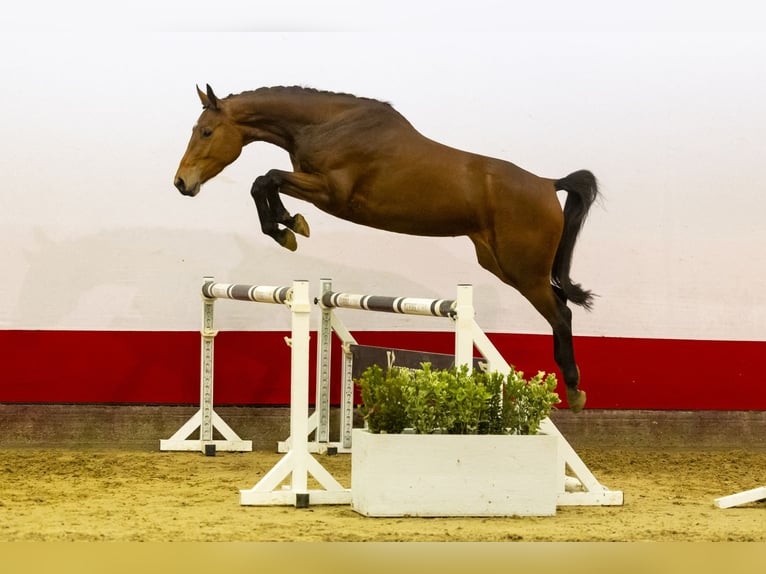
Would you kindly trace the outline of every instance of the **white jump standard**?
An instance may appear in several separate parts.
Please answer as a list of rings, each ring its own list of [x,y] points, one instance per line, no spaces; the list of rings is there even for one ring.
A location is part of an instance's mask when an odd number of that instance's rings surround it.
[[[353,410],[354,384],[352,376],[352,357],[350,346],[358,343],[333,311],[339,308],[412,315],[450,318],[457,321],[458,300],[367,295],[333,292],[331,279],[321,279],[321,295],[316,301],[322,309],[322,319],[318,344],[317,387],[317,410],[318,416],[316,437],[317,449],[321,451],[323,438],[329,436],[329,417],[322,415],[329,411],[330,363],[332,336],[333,331],[339,336],[343,345],[343,363],[341,387],[340,442],[334,445],[339,452],[350,452],[353,421]],[[472,342],[462,339],[457,343],[456,364],[470,363],[473,350]],[[468,316],[468,312],[464,308],[463,317],[464,321]],[[459,286],[457,291],[464,290],[467,286]],[[461,337],[459,331],[455,337]],[[333,444],[326,441],[325,445]]]
[[[316,391],[316,408],[308,420],[308,433],[313,435],[313,440],[309,444],[309,451],[322,453],[331,448],[340,453],[350,453],[354,406],[354,385],[351,374],[351,354],[347,345],[357,343],[339,319],[332,313],[332,309],[343,308],[413,315],[455,318],[457,306],[456,300],[366,295],[332,292],[332,282],[328,279],[321,279],[321,296],[314,300],[322,310],[321,324],[317,346]],[[344,344],[343,375],[341,387],[341,398],[339,442],[330,442],[330,374],[332,331],[339,335]],[[291,436],[278,444],[278,452],[288,452],[291,442]],[[473,347],[465,347],[464,351],[468,361]]]
[[[308,447],[309,375],[309,350],[311,306],[307,281],[294,281],[292,291],[292,298],[285,303],[291,308],[292,328],[290,341],[291,351],[291,387],[290,420],[291,442],[290,449],[266,475],[251,489],[240,491],[240,505],[293,505],[306,508],[309,504],[351,504],[351,491],[338,483],[311,454]],[[308,490],[308,477],[310,473],[323,488]],[[281,486],[289,475],[291,479],[290,485]]]
[[[292,287],[280,287],[216,283],[213,277],[204,277],[202,288],[203,310],[201,339],[200,409],[169,439],[160,441],[160,451],[202,451],[213,455],[216,450],[225,451],[247,452],[252,451],[252,441],[242,440],[221,418],[213,409],[213,385],[214,339],[218,332],[214,327],[214,304],[217,299],[224,299],[279,304],[288,304],[292,294]],[[224,436],[222,440],[214,439],[214,429]],[[199,428],[199,439],[187,438]]]

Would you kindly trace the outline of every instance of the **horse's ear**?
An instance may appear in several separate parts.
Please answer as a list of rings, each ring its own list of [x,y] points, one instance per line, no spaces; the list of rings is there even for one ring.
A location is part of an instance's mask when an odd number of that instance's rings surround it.
[[[209,107],[212,109],[218,110],[218,99],[214,93],[210,85],[206,83],[206,94],[208,98],[209,102]]]
[[[209,84],[206,84],[206,92],[203,92],[197,85],[197,92],[201,102],[203,106],[203,108],[207,109],[218,110],[218,100]]]

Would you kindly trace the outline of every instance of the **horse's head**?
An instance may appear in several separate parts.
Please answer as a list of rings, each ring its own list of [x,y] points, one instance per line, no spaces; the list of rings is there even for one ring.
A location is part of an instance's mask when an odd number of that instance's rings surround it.
[[[194,127],[185,153],[181,161],[174,180],[175,185],[182,194],[193,197],[199,192],[201,185],[218,174],[228,165],[237,159],[241,152],[243,145],[242,134],[228,112],[225,101],[217,98],[208,84],[206,93],[197,88],[198,95],[203,105],[203,111]]]

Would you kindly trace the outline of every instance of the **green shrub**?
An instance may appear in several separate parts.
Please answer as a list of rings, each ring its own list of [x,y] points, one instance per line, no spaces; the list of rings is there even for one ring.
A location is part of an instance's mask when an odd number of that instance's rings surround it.
[[[369,430],[374,433],[382,432],[395,433],[401,433],[407,426],[403,394],[405,386],[406,371],[399,369],[389,369],[385,376],[380,366],[374,365],[365,370],[362,376],[364,383],[360,382],[361,396],[363,403],[359,408],[360,413],[367,423]]]
[[[486,373],[478,370],[468,371],[467,367],[445,370],[432,370],[430,363],[423,363],[420,369],[389,368],[385,373],[377,364],[369,367],[356,382],[360,390],[362,402],[358,410],[372,433],[400,433],[408,427],[421,434],[439,432],[453,434],[536,434],[542,421],[560,400],[555,391],[557,382],[555,375],[541,372],[527,380],[523,373],[512,368],[508,376],[498,372]]]

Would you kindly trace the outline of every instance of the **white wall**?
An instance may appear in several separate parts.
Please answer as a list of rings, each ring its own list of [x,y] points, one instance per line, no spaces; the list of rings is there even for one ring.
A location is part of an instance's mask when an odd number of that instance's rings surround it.
[[[9,14],[0,44],[3,97],[0,106],[0,264],[0,329],[197,330],[200,277],[270,284],[330,276],[344,290],[415,296],[451,296],[459,281],[476,285],[478,321],[489,331],[547,332],[547,326],[518,294],[478,267],[467,239],[426,239],[385,234],[331,218],[309,205],[287,199],[288,207],[306,214],[314,234],[292,255],[261,234],[248,192],[253,179],[270,168],[289,166],[285,152],[256,143],[194,199],[184,198],[172,187],[173,176],[200,108],[194,85],[210,83],[220,96],[266,85],[299,84],[390,100],[422,133],[453,146],[507,159],[541,175],[558,178],[581,167],[591,169],[600,180],[606,202],[594,209],[580,240],[572,277],[601,295],[592,314],[576,311],[575,330],[581,335],[764,340],[766,336],[766,227],[763,222],[766,193],[762,168],[766,152],[765,10],[757,2],[641,4],[631,11],[619,3],[437,2],[304,2],[212,2],[126,3],[122,9],[98,2],[26,3]],[[287,315],[274,308],[247,309],[234,304],[220,307],[227,329],[284,329]],[[348,317],[350,328],[442,328],[429,321],[388,317]]]

